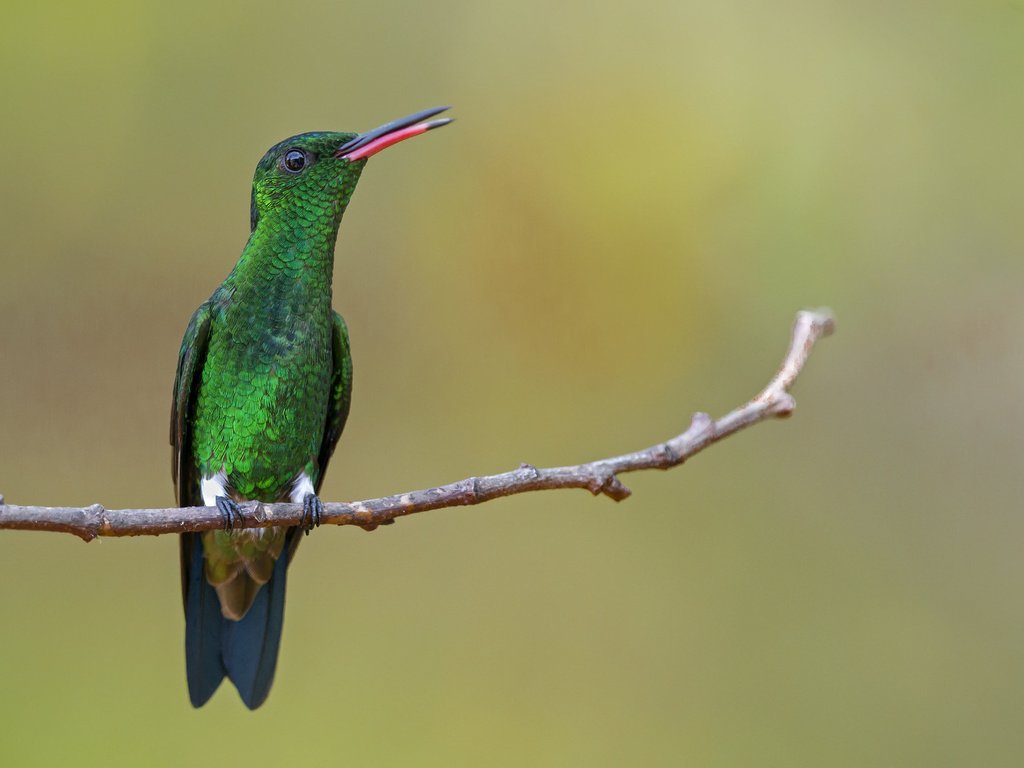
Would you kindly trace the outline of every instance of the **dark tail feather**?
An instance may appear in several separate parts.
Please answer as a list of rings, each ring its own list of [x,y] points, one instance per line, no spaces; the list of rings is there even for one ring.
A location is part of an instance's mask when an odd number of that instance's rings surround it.
[[[223,619],[221,652],[225,671],[236,687],[247,708],[255,709],[263,703],[269,692],[275,672],[282,629],[288,559],[283,552],[275,564],[273,573],[269,582],[260,588],[252,605],[240,622]]]
[[[224,621],[216,592],[206,580],[204,575],[202,542],[199,534],[183,534],[181,542],[186,629],[186,672],[190,699],[193,707],[200,707],[213,695],[226,673],[221,652],[223,627]]]
[[[207,581],[203,569],[203,543],[199,533],[186,533],[181,536],[182,585],[185,595],[185,672],[188,679],[188,694],[193,707],[200,707],[207,702],[226,675],[235,685],[242,700],[249,709],[255,709],[267,698],[277,665],[277,651],[281,643],[281,627],[284,622],[284,594],[288,571],[288,558],[283,551],[274,566],[274,573],[258,592],[252,606],[240,622],[224,618],[216,592]],[[291,551],[291,542],[286,540],[285,551]],[[295,531],[288,531],[289,538],[295,537]]]

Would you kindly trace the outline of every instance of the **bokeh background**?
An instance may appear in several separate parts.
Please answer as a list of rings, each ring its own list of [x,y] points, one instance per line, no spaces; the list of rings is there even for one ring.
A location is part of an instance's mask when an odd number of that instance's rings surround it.
[[[94,541],[41,533],[0,533],[0,764],[13,765],[742,766],[1019,765],[1024,746],[1023,398],[1024,6],[1017,2],[552,2],[37,3],[5,2],[0,30],[0,147],[0,489],[12,503],[158,507],[172,504],[166,422],[178,343],[189,315],[229,270],[247,235],[250,173],[266,148],[285,136],[312,129],[362,130],[435,103],[454,103],[455,125],[385,152],[370,163],[341,229],[334,295],[351,328],[356,368],[354,409],[324,489],[332,501],[371,497],[534,463],[568,464],[643,447],[682,431],[694,409],[720,415],[758,391],[780,361],[797,308],[832,305],[840,330],[818,348],[796,389],[796,417],[737,435],[677,471],[624,477],[636,494],[620,505],[579,492],[537,494],[408,518],[375,533],[326,528],[305,542],[293,568],[278,680],[265,707],[250,714],[227,685],[199,712],[187,704],[175,538]]]

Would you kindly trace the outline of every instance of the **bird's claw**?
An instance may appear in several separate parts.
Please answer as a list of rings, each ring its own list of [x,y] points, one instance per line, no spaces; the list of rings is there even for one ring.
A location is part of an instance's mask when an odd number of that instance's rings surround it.
[[[216,499],[216,505],[224,522],[224,530],[229,532],[233,530],[235,522],[242,522],[244,518],[238,505],[235,501],[225,496],[218,496]]]
[[[303,500],[303,513],[300,524],[305,534],[308,535],[314,527],[318,527],[321,523],[321,519],[323,512],[323,504],[317,495],[310,493],[305,496]]]

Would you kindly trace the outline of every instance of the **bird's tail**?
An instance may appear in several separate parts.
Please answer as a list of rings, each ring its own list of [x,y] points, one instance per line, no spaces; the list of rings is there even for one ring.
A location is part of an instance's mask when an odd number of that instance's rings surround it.
[[[259,708],[268,694],[274,677],[282,629],[288,557],[284,552],[276,561],[271,579],[259,590],[251,607],[239,622],[223,617],[217,593],[204,576],[202,539],[200,534],[183,534],[181,540],[186,629],[186,671],[190,698],[193,706],[200,707],[211,697],[225,676],[233,682],[246,706],[251,709]]]

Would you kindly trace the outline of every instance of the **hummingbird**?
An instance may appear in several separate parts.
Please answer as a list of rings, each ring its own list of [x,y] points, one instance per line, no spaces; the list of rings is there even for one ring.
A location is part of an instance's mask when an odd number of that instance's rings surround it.
[[[180,535],[180,554],[185,623],[186,676],[191,704],[200,708],[228,676],[247,708],[255,709],[265,701],[274,677],[282,629],[287,569],[302,535],[318,525],[324,507],[318,495],[330,459],[346,423],[352,392],[352,363],[346,323],[332,307],[333,260],[339,226],[368,158],[394,144],[450,123],[450,118],[429,119],[449,108],[441,107],[415,113],[365,133],[315,132],[293,136],[273,146],[257,164],[252,185],[249,238],[229,275],[192,316],[181,342],[171,409],[172,474],[178,506],[216,506],[224,521],[224,529]],[[302,524],[291,528],[233,529],[243,501],[302,503]]]

